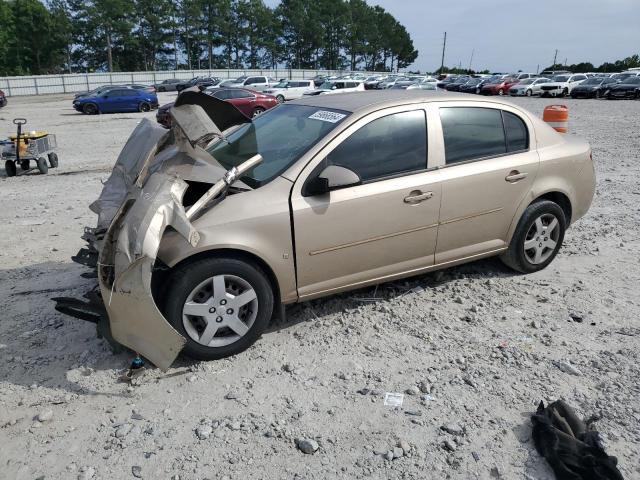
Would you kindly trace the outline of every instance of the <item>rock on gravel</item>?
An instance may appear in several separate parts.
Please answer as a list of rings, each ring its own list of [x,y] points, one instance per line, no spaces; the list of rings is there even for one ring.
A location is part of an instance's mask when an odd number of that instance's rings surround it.
[[[53,417],[53,412],[50,408],[39,413],[36,418],[39,422],[44,423],[50,421]]]
[[[201,440],[205,440],[209,438],[213,431],[213,430],[212,426],[208,425],[201,425],[196,428],[196,436]]]
[[[319,444],[315,440],[306,438],[299,438],[301,439],[296,439],[295,443],[299,450],[306,454],[312,454],[316,452],[319,448]]]

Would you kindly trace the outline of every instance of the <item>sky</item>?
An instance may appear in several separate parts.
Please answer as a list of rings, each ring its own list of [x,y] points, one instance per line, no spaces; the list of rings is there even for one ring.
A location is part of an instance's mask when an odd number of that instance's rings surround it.
[[[476,70],[488,69],[493,72],[511,72],[520,70],[533,73],[550,65],[558,48],[557,62],[570,64],[589,61],[597,66],[606,61],[615,61],[640,52],[640,0],[462,0],[439,2],[432,0],[367,0],[368,4],[382,6],[407,28],[419,53],[417,60],[409,69],[425,71],[432,71],[440,67],[444,31],[448,32],[445,65],[468,68],[473,51],[472,68]],[[279,0],[265,0],[266,4],[272,7],[278,4]]]

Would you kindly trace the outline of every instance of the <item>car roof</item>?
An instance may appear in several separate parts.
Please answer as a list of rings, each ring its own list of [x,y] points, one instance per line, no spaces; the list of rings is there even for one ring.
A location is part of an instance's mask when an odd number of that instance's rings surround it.
[[[460,93],[446,93],[439,91],[409,90],[372,90],[372,91],[310,96],[287,103],[322,108],[328,108],[346,111],[353,113],[373,107],[384,108],[410,103],[418,103],[436,101],[458,100],[484,102],[486,98],[472,96]],[[512,105],[506,101],[492,97],[491,102]]]

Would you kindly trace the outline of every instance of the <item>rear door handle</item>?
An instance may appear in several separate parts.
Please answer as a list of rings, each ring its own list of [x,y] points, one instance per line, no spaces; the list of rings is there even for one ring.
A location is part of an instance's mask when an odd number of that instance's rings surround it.
[[[528,174],[525,172],[521,173],[516,170],[512,170],[505,178],[506,182],[514,183],[527,177]]]
[[[410,192],[410,195],[404,198],[404,202],[408,204],[416,204],[429,199],[433,197],[433,192],[426,192],[424,193],[418,190]]]

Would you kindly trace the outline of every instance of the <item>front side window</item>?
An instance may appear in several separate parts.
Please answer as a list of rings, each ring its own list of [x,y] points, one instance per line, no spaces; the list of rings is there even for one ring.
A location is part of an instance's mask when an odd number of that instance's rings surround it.
[[[496,156],[528,149],[529,137],[527,128],[523,120],[512,113],[490,108],[470,107],[446,107],[440,109],[440,116],[442,125],[445,147],[445,161],[447,165],[482,158]]]
[[[314,107],[299,105],[282,105],[254,118],[252,122],[242,126],[228,135],[225,140],[217,141],[206,149],[224,168],[229,169],[240,164],[259,153],[263,158],[263,162],[249,171],[242,177],[242,181],[253,188],[258,188],[282,173],[314,145],[328,134],[348,117],[349,112],[333,109],[321,109]]]
[[[423,110],[418,110],[389,115],[372,121],[361,128],[344,141],[327,156],[328,164],[343,166],[355,171],[360,177],[363,182],[370,181],[403,173],[423,170],[427,168],[427,137],[426,118]]]

